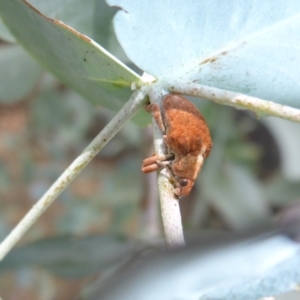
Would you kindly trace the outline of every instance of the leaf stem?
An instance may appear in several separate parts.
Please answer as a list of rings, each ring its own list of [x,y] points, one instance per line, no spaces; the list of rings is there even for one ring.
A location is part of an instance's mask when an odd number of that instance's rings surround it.
[[[98,135],[64,172],[30,210],[0,245],[0,260],[2,260],[6,255],[46,210],[63,191],[77,176],[99,152],[116,134],[124,125],[127,121],[133,117],[140,108],[145,105],[147,90],[147,87],[134,92],[130,99],[118,113],[106,126]]]
[[[245,109],[251,110],[259,114],[266,114],[272,116],[274,116],[296,122],[300,122],[300,110],[289,106],[278,104],[274,102],[233,92],[199,84],[186,82],[178,79],[173,80],[168,80],[166,85],[163,85],[171,92],[178,93],[208,99],[220,104],[232,106]]]
[[[164,168],[159,172],[158,179],[158,185],[160,198],[161,210],[162,219],[166,242],[169,248],[173,248],[185,245],[179,204],[179,200],[174,197],[174,188],[170,181],[170,177],[171,175],[168,169]],[[159,156],[163,156],[166,152],[165,146],[163,140],[163,135],[156,123],[153,117],[152,121],[153,125],[153,132],[155,153]],[[149,90],[149,95],[151,102],[157,104],[161,107],[161,103],[162,97],[168,93],[157,84],[153,84]]]

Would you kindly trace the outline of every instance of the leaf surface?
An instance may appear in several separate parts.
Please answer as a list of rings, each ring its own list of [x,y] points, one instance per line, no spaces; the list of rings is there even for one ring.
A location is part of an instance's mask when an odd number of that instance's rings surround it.
[[[109,4],[120,8],[114,19],[114,24],[117,36],[128,57],[138,66],[148,73],[158,78],[176,76],[203,84],[250,95],[296,107],[300,107],[300,46],[300,2],[296,0],[283,1],[279,0],[271,1],[247,0],[243,1],[233,0],[222,1],[216,0],[206,1],[202,0],[152,1],[108,0]]]
[[[223,176],[218,176],[212,177],[206,174],[203,174],[201,187],[205,195],[214,207],[226,221],[230,227],[237,230],[241,230],[253,227],[253,224],[262,224],[270,219],[270,212],[263,193],[262,187],[258,181],[254,177],[248,169],[228,163],[225,168]]]
[[[63,236],[50,238],[38,241],[34,243],[14,249],[0,264],[0,270],[2,271],[24,267],[42,267],[46,268],[57,275],[65,277],[81,277],[93,274],[105,268],[112,266],[134,250],[134,243],[121,237],[105,235],[99,236],[93,235],[82,238],[78,238],[69,236]]]
[[[300,167],[299,169],[300,161],[300,141],[298,137],[300,133],[300,124],[277,118],[271,117],[263,120],[263,122],[270,131],[274,138],[278,146],[280,152],[281,164],[282,171],[284,176],[288,179],[292,181],[296,181],[300,179]]]
[[[291,291],[300,278],[300,271],[298,266],[300,261],[299,252],[299,244],[292,240],[286,235],[279,233],[271,236],[265,232],[253,238],[241,238],[234,240],[230,236],[218,237],[215,241],[211,238],[207,240],[199,240],[198,244],[194,243],[192,247],[187,246],[172,252],[168,251],[162,255],[146,260],[135,268],[130,269],[121,274],[112,285],[107,285],[91,299],[122,300],[141,299],[145,300],[160,299],[168,300],[181,299],[189,299],[210,300],[214,299],[223,300],[235,299],[252,300]]]
[[[42,14],[24,0],[0,0],[0,13],[4,22],[19,42],[45,67],[59,78],[63,82],[97,105],[101,105],[111,110],[118,111],[132,94],[130,86],[132,82],[139,80],[139,76],[88,37],[76,31],[72,28],[59,21],[48,18]],[[143,117],[138,120],[145,122]]]
[[[4,24],[1,18],[0,19],[0,38],[5,41],[8,42],[14,43],[15,41],[14,37],[12,36],[7,28]]]
[[[28,2],[43,14],[50,18],[61,21],[83,34],[93,39],[107,50],[113,50],[110,46],[110,41],[113,37],[112,20],[114,14],[116,10],[109,7],[105,1],[91,0],[63,0],[65,1],[57,0],[46,1],[36,0],[29,0]]]
[[[42,72],[42,70],[38,64],[18,45],[9,45],[11,46],[0,47],[0,103],[12,103],[18,101],[30,94],[34,89],[37,84],[38,79]]]

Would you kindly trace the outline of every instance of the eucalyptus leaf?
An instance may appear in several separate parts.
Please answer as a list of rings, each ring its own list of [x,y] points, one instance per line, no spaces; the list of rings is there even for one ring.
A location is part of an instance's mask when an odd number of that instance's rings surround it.
[[[270,180],[267,183],[265,187],[265,193],[268,198],[268,201],[273,205],[277,207],[280,207],[289,205],[295,203],[299,198],[300,192],[300,188],[299,181],[289,181],[281,175],[283,173],[279,173]]]
[[[239,92],[288,105],[300,107],[299,97],[300,93],[300,47],[300,2],[296,0],[283,1],[279,0],[271,1],[247,0],[243,1],[235,0],[222,1],[218,0],[205,1],[199,0],[134,1],[130,0],[108,0],[109,4],[120,8],[114,19],[114,26],[121,45],[130,59],[139,67],[148,73],[158,78],[177,76],[187,80],[228,90]]]
[[[61,21],[83,34],[93,38],[95,28],[94,27],[95,19],[97,16],[98,11],[95,10],[98,1],[101,5],[102,13],[109,16],[109,11],[111,19],[114,11],[115,10],[109,8],[107,4],[103,1],[93,0],[66,0],[62,1],[58,0],[45,1],[37,0],[28,0],[28,2],[43,14],[50,18]]]
[[[0,0],[0,13],[4,22],[19,42],[38,60],[50,71],[58,77],[63,82],[97,105],[101,105],[109,109],[117,111],[121,108],[131,95],[131,83],[139,80],[139,76],[128,68],[100,46],[92,40],[59,21],[47,18],[35,9],[24,0]],[[140,115],[140,122],[145,123],[145,113]],[[146,118],[146,122],[150,119]]]
[[[262,224],[268,221],[270,216],[270,212],[268,205],[264,196],[262,187],[249,170],[240,166],[231,164],[226,164],[222,173],[211,178],[210,175],[204,173],[200,184],[205,196],[225,220],[230,227],[235,229],[242,230],[251,227],[260,223]]]
[[[290,291],[292,292],[285,293],[281,295],[276,297],[275,300],[298,300],[300,297],[300,292],[298,291]]]
[[[69,236],[62,236],[50,238],[38,241],[31,244],[14,249],[8,255],[0,264],[0,271],[5,271],[25,267],[43,267],[56,274],[63,277],[82,277],[94,274],[105,268],[112,266],[128,255],[134,250],[135,244],[123,237],[119,236],[99,235],[93,235],[82,238],[78,238]]]
[[[141,194],[142,179],[140,173],[140,162],[136,160],[136,156],[133,155],[121,160],[116,164],[114,169],[109,168],[99,171],[98,177],[102,187],[101,194],[97,199],[102,203],[106,203],[114,206],[121,205],[125,207],[129,204],[136,204]],[[128,208],[131,210],[134,206]]]
[[[200,240],[197,245],[188,246],[173,252],[169,251],[146,261],[120,275],[116,280],[88,299],[93,300],[99,299],[114,300],[141,299],[145,300],[156,299],[172,300],[177,299],[188,300],[192,299],[207,300],[240,300],[253,300],[263,297],[272,296],[293,290],[300,279],[300,271],[299,267],[300,259],[300,249],[299,244],[291,239],[288,234],[284,234],[280,232],[270,234],[266,233],[252,237],[233,239],[232,236],[215,240]],[[299,237],[299,228],[297,233]]]
[[[41,76],[42,70],[38,64],[18,45],[11,45],[7,46],[0,47],[0,102],[5,103],[11,103],[16,102],[29,95],[33,91],[35,87],[38,83],[38,78]]]
[[[115,15],[116,8],[112,8],[103,0],[63,0],[65,1],[57,0],[46,1],[36,0],[29,0],[28,2],[41,12],[50,18],[61,21],[83,34],[88,36],[103,46],[107,50],[115,52],[120,51],[111,47],[110,48],[111,40],[115,38],[112,27],[112,20],[114,13]]]
[[[15,41],[14,37],[12,36],[7,28],[4,24],[1,18],[0,19],[0,39],[1,39],[7,42],[14,43]]]
[[[93,106],[72,90],[67,90],[62,93],[52,88],[48,88],[43,91],[32,105],[32,114],[36,128],[35,130],[40,134],[40,138],[46,134],[49,143],[48,147],[59,150],[63,153],[75,145],[79,148],[83,147],[82,142],[90,127],[94,119],[96,112]]]
[[[289,180],[299,180],[300,178],[300,141],[298,137],[300,136],[300,124],[285,120],[272,117],[264,118],[263,122],[270,131],[275,139],[279,149],[280,153],[281,161],[281,165],[284,176]]]

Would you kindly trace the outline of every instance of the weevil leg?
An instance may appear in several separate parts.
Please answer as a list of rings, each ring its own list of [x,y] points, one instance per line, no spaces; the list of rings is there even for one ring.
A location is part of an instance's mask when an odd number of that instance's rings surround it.
[[[170,164],[172,161],[168,160],[174,156],[172,154],[168,154],[164,156],[157,157],[155,154],[150,157],[143,160],[141,171],[145,173],[153,172],[154,171],[158,170],[159,167],[163,168]]]
[[[145,106],[145,108],[147,112],[151,112],[158,126],[164,134],[165,132],[165,127],[163,123],[162,117],[159,106],[156,104],[149,104]]]
[[[171,160],[161,161],[157,160],[159,161],[156,161],[156,163],[159,167],[164,168],[172,163],[172,161]]]
[[[145,166],[142,166],[141,171],[144,173],[150,173],[158,170],[159,168],[159,166],[158,165],[154,163],[154,164],[149,165]]]

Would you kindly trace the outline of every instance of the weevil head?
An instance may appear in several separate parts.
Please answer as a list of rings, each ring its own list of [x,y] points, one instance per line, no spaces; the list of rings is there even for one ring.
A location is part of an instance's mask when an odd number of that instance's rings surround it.
[[[190,192],[194,184],[194,180],[192,179],[183,178],[179,178],[177,182],[177,186],[174,191],[176,195],[180,198],[189,195]]]

